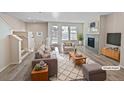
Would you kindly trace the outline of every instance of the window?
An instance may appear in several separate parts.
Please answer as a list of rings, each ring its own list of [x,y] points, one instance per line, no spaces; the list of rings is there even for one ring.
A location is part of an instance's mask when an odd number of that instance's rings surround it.
[[[70,40],[77,40],[77,27],[73,26],[70,26]]]
[[[62,26],[62,40],[77,40],[77,27],[75,26]]]
[[[62,40],[69,40],[69,30],[68,26],[62,26]]]
[[[65,41],[71,40],[74,41],[78,40],[77,37],[78,39],[77,33],[78,35],[78,31],[81,32],[82,32],[82,24],[78,24],[74,23],[76,24],[72,23],[62,23],[56,22],[58,23],[54,22],[52,23],[48,23],[48,38],[49,44],[52,44],[50,45],[54,44],[58,44],[58,45]]]
[[[58,42],[58,26],[52,26],[51,33],[51,43],[53,44],[57,44]]]

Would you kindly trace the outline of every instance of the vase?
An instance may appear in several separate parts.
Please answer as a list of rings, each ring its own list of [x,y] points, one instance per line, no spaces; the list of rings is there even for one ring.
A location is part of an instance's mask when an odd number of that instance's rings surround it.
[[[74,53],[76,54],[77,50],[75,47]]]
[[[82,45],[82,41],[79,41],[79,45]]]

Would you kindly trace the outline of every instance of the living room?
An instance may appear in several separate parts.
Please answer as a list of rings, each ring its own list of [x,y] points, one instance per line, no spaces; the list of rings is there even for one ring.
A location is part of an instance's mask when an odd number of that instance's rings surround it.
[[[124,21],[124,0],[1,0],[0,3],[0,92],[3,93],[21,93],[25,92],[30,93],[34,93],[38,92],[49,93],[53,92],[54,93],[84,93],[82,92],[91,93],[93,92],[98,93],[123,93],[124,73],[124,45],[123,47],[124,39]]]
[[[118,80],[124,80],[123,75],[123,71],[124,59],[123,57],[124,53],[122,44],[124,43],[123,36],[123,23],[122,19],[124,18],[124,13],[120,13],[112,12],[114,13],[96,12],[92,13],[80,12],[65,12],[67,13],[61,12],[6,12],[2,13],[1,11],[0,16],[0,24],[2,28],[0,29],[1,33],[0,52],[1,52],[0,67],[0,80],[28,80],[28,81],[32,80],[36,80],[40,81],[39,76],[34,75],[36,71],[32,72],[33,69],[40,69],[36,63],[39,63],[43,65],[48,65],[43,69],[48,70],[42,77],[48,77],[44,80],[57,81],[83,81],[90,80],[94,81],[101,80],[99,81],[108,80],[106,81],[113,80],[111,81]],[[96,74],[89,76],[91,75],[85,77],[85,72],[82,71],[82,65],[95,64],[93,63],[97,63],[97,65],[93,65],[93,70],[95,68],[99,68],[98,63],[100,67],[99,71],[94,72],[97,74],[100,70],[102,72],[96,78],[92,78]],[[117,71],[113,71],[101,70],[101,66],[115,66],[122,67]],[[50,62],[44,59],[43,57],[47,58],[52,57]],[[40,59],[45,60],[44,62],[37,61],[33,59]],[[86,66],[84,70],[88,71],[89,67]],[[51,61],[55,61],[54,62],[51,67]],[[51,54],[49,54],[50,50],[53,50]],[[46,54],[42,53],[46,51]],[[57,58],[54,57],[55,54]],[[77,53],[75,54],[72,53]],[[45,79],[40,79],[43,80]]]

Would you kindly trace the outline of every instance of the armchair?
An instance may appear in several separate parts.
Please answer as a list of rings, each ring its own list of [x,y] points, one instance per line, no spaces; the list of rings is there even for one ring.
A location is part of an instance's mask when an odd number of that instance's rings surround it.
[[[67,41],[63,43],[63,52],[65,53],[69,53],[70,51],[74,51],[74,46],[72,42],[68,41],[67,43]]]

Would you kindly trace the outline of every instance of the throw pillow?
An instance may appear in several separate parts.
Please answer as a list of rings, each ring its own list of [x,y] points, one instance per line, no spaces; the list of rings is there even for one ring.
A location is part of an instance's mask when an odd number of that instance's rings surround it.
[[[44,58],[50,58],[50,54],[46,53],[43,55],[41,56]]]
[[[41,57],[41,56],[38,51],[37,53],[36,51],[35,55],[35,59],[40,59]]]

